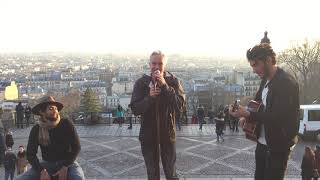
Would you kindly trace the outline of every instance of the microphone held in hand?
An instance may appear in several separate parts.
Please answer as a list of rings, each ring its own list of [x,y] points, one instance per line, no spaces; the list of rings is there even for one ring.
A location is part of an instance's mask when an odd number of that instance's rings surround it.
[[[157,70],[153,72],[154,80],[153,84],[154,82],[154,87],[156,90],[157,84],[157,79],[160,75],[160,70]]]

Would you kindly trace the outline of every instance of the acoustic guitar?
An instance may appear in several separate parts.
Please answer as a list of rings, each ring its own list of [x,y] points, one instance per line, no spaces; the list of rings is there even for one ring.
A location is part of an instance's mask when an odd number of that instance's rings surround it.
[[[246,138],[255,142],[259,141],[258,140],[257,134],[259,134],[257,126],[257,122],[249,118],[245,118],[244,127],[243,125],[243,130],[245,133]],[[256,102],[258,101],[250,100],[247,106],[247,110],[250,112],[256,112],[260,111],[261,108],[263,108],[263,104],[260,102]]]

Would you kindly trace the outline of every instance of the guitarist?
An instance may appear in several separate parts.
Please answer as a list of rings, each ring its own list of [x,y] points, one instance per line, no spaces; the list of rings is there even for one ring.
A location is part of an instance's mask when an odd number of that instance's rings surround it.
[[[176,121],[175,118],[176,113],[180,113],[184,104],[184,99],[183,90],[177,78],[170,73],[164,70],[167,62],[164,54],[160,51],[156,51],[151,54],[149,63],[151,72],[151,75],[145,75],[136,81],[133,91],[130,106],[135,116],[141,115],[141,125],[139,137],[141,145],[142,154],[144,158],[147,170],[148,178],[150,180],[160,180],[159,155],[160,153],[165,175],[167,179],[173,180],[178,179],[175,166],[176,158],[176,132],[175,125]]]
[[[289,74],[282,69],[276,66],[276,55],[271,46],[267,43],[263,43],[257,45],[247,51],[247,58],[253,70],[262,80],[258,91],[256,95],[255,100],[263,103],[263,110],[258,112],[248,112],[243,106],[239,106],[235,112],[229,111],[230,115],[241,118],[240,124],[244,123],[245,119],[250,119],[257,122],[257,128],[261,130],[258,133],[258,139],[255,154],[256,169],[255,170],[255,180],[280,180],[284,179],[287,163],[291,152],[298,140],[297,136],[299,125],[299,87],[295,79]],[[230,108],[232,110],[232,104]]]

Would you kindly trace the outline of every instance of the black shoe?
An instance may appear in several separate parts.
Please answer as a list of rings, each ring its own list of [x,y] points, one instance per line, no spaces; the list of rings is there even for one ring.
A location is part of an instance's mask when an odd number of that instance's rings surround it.
[[[132,129],[133,128],[129,126],[128,129]]]

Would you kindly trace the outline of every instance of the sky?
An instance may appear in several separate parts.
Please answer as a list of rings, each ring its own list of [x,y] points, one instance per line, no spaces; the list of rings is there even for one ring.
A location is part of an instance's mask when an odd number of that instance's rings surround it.
[[[161,50],[167,53],[173,53],[189,55],[203,55],[227,57],[240,57],[245,56],[246,50],[260,42],[264,31],[268,31],[273,48],[278,51],[288,48],[294,43],[302,41],[306,38],[310,40],[320,40],[319,6],[320,1],[316,0],[196,0],[0,0],[0,53],[13,52],[70,52],[93,53],[127,53],[148,54],[154,50]]]

